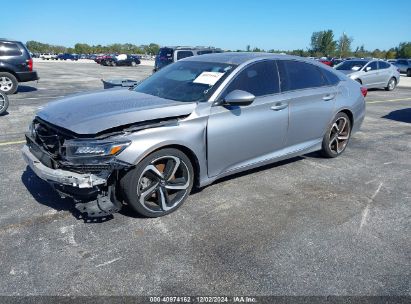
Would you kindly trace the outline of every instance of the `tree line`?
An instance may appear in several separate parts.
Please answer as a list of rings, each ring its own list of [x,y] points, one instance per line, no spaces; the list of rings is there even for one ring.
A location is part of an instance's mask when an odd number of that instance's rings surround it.
[[[122,44],[118,43],[111,44],[107,45],[91,45],[84,43],[77,43],[72,47],[67,47],[38,42],[39,41],[28,41],[26,44],[27,48],[33,53],[65,53],[88,54],[113,53],[132,54],[143,54],[154,55],[158,53],[159,48],[160,48],[158,44],[152,43],[145,45],[137,45],[129,43]]]
[[[287,51],[281,50],[268,50],[268,52],[279,53],[308,57],[308,56],[315,57],[341,57],[339,58],[355,57],[359,58],[370,57],[385,59],[406,58],[411,58],[411,42],[403,42],[398,45],[387,50],[382,50],[378,49],[372,50],[366,50],[363,44],[353,49],[352,46],[354,39],[345,33],[344,33],[337,39],[334,38],[334,34],[332,30],[324,30],[322,31],[317,31],[312,33],[310,47],[305,50],[304,49],[288,50]],[[260,52],[266,51],[257,47],[252,48],[248,44],[245,51]]]
[[[286,50],[278,50],[273,49],[267,50],[267,52],[278,53],[285,53],[293,55],[308,57],[308,56],[317,57],[339,57],[343,58],[350,57],[356,57],[360,58],[367,57],[371,57],[384,59],[405,58],[411,58],[411,42],[403,42],[398,45],[387,50],[382,50],[378,49],[372,50],[366,50],[363,44],[353,49],[353,38],[344,33],[336,40],[332,30],[324,30],[311,33],[310,47],[306,49]],[[156,55],[160,47],[157,43],[151,43],[147,45],[137,45],[129,43],[122,44],[117,43],[106,45],[91,45],[84,43],[76,43],[73,48],[32,41],[28,41],[26,44],[29,50],[34,53],[67,53],[88,54],[111,53],[140,54]],[[235,51],[260,52],[265,52],[266,50],[247,45],[245,50],[237,50]]]

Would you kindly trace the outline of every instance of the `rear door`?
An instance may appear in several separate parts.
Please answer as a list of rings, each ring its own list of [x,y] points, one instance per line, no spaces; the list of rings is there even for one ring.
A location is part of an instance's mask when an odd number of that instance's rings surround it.
[[[284,101],[289,103],[289,128],[287,134],[286,146],[291,147],[297,145],[310,145],[321,140],[334,112],[335,99],[337,96],[337,85],[340,80],[337,76],[330,72],[315,65],[308,63],[295,60],[278,60],[278,65],[281,84],[281,89]],[[306,147],[301,146],[300,148],[294,147],[294,149],[301,149]]]
[[[391,72],[390,67],[392,66],[388,63],[383,61],[379,61],[378,64],[378,71],[379,71],[378,75],[378,79],[379,85],[384,86],[386,86],[392,75],[391,76]]]

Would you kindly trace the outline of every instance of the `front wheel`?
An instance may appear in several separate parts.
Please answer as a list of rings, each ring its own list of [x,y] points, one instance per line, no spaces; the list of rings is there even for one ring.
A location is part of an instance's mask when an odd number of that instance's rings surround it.
[[[411,69],[408,69],[406,75],[407,73],[407,77],[411,77]]]
[[[343,153],[349,141],[351,134],[351,123],[349,118],[344,112],[338,113],[329,127],[323,139],[322,147],[321,151],[324,157],[332,158],[336,157]]]
[[[130,171],[121,179],[120,183],[124,196],[126,202],[136,211],[142,215],[149,217],[159,217],[171,213],[180,207],[189,195],[193,186],[194,174],[192,165],[188,157],[179,150],[169,148],[154,152],[141,161],[136,167]]]
[[[0,93],[0,115],[1,115],[7,111],[9,104],[8,98],[6,94],[1,92]]]
[[[393,91],[395,89],[397,82],[395,78],[393,76],[389,81],[387,85],[387,87],[385,87],[385,90],[388,91]]]

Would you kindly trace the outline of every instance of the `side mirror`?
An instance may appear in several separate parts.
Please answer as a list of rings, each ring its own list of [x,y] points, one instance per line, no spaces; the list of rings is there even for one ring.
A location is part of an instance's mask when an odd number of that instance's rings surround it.
[[[255,96],[252,94],[248,92],[241,90],[235,90],[226,95],[224,99],[223,105],[241,106],[245,106],[249,105],[255,100]]]
[[[369,66],[365,68],[365,72],[367,72],[371,70],[371,66],[370,68]]]

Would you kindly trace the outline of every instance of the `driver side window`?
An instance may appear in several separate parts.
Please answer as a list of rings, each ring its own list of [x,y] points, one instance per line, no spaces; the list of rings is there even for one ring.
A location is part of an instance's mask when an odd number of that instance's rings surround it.
[[[370,63],[369,63],[366,68],[367,69],[372,71],[377,70],[377,63],[378,62],[374,61]],[[369,66],[371,69],[368,69]]]
[[[256,97],[261,96],[279,93],[279,80],[277,68],[275,61],[270,60],[268,61],[264,61],[253,64],[247,67],[236,76],[235,78],[228,86],[225,90],[224,96],[231,92],[235,90],[242,90],[250,93],[256,96]]]

